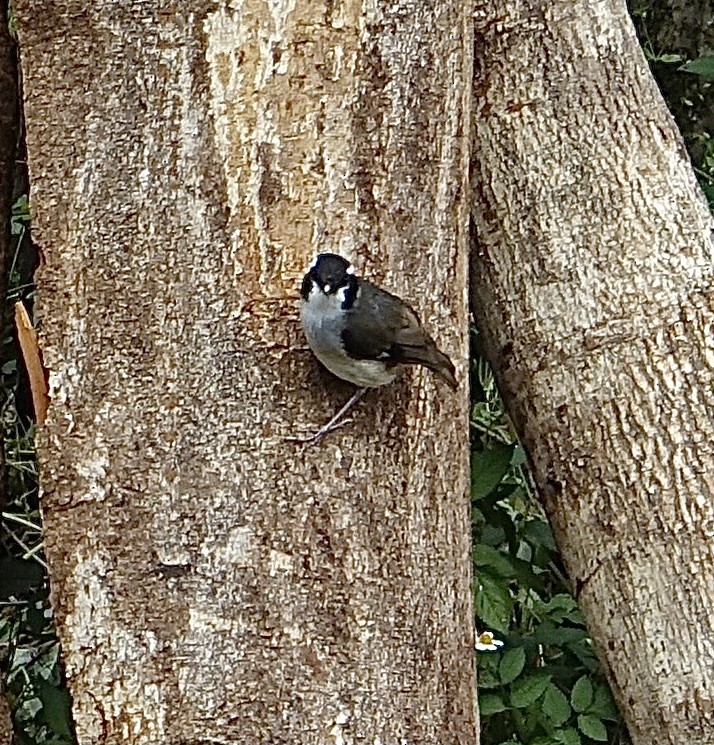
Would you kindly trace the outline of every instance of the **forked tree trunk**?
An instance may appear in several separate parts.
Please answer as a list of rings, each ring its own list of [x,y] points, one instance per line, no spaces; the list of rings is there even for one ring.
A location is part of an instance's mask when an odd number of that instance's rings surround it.
[[[469,743],[476,737],[469,557],[466,255],[470,12],[460,0],[395,3],[219,2],[18,0],[36,239],[47,261],[37,280],[43,356],[50,371],[52,404],[39,444],[48,561],[79,740],[84,745],[111,743]],[[302,271],[316,250],[338,250],[354,257],[359,268],[410,299],[458,365],[462,385],[455,396],[423,370],[369,397],[352,424],[312,449],[286,442],[284,437],[323,422],[352,391],[319,369],[299,333],[296,296]]]
[[[622,2],[557,2],[477,3],[475,48],[472,207],[475,232],[473,299],[501,385],[531,457],[538,482],[587,621],[636,744],[704,745],[714,742],[714,560],[714,293],[711,219],[675,127],[649,73]]]

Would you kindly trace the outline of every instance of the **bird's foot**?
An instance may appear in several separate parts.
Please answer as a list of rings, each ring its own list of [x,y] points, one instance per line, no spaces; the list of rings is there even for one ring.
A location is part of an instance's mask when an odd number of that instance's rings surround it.
[[[349,423],[353,420],[344,417],[353,405],[354,406],[365,394],[370,389],[366,388],[362,388],[357,391],[329,422],[316,432],[306,437],[298,437],[292,436],[284,438],[287,440],[304,444],[314,444],[331,432]]]
[[[287,436],[283,438],[284,440],[301,444],[315,444],[328,434],[339,429],[352,422],[353,418],[347,418],[330,425],[329,423],[311,434],[303,436]]]

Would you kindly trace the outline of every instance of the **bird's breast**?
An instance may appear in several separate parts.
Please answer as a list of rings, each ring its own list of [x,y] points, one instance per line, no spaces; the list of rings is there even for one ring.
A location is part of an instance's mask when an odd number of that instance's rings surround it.
[[[331,303],[332,298],[322,295],[317,297],[313,296],[301,303],[301,321],[306,338],[311,349],[320,362],[331,372],[338,377],[361,387],[379,387],[392,382],[396,376],[396,369],[392,367],[388,368],[385,362],[377,360],[356,359],[349,356],[344,349],[342,336],[345,326],[346,318],[338,303]]]

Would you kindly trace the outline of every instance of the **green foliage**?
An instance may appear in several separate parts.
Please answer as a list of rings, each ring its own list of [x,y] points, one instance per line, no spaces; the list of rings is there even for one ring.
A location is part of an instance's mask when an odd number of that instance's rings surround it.
[[[472,421],[472,493],[474,540],[473,557],[475,577],[474,590],[478,629],[492,629],[506,644],[498,651],[478,651],[479,695],[483,745],[497,745],[508,742],[523,745],[587,745],[594,742],[624,743],[628,741],[611,695],[593,651],[583,620],[566,578],[546,516],[536,500],[524,453],[514,434],[486,362],[476,358],[472,388],[476,399]]]
[[[36,745],[40,743],[51,743],[55,745],[71,745],[73,741],[68,694],[62,683],[58,657],[59,647],[54,630],[45,592],[41,588],[35,592],[32,600],[16,606],[13,615],[7,614],[0,619],[0,644],[8,649],[8,672],[6,680],[6,692],[13,711],[17,741],[22,745]]]
[[[0,540],[0,660],[5,678],[6,694],[12,710],[17,745],[72,745],[73,739],[68,693],[62,679],[59,651],[50,605],[41,534],[33,423],[29,396],[15,345],[12,321],[12,304],[20,298],[32,302],[32,275],[35,259],[29,238],[30,212],[27,196],[23,195],[13,205],[11,224],[14,252],[9,274],[9,287],[2,331],[0,378],[3,405],[0,414],[2,425],[7,476],[6,502],[2,515],[2,532]]]
[[[682,71],[699,75],[705,78],[714,79],[714,56],[704,56],[688,61],[679,68]]]

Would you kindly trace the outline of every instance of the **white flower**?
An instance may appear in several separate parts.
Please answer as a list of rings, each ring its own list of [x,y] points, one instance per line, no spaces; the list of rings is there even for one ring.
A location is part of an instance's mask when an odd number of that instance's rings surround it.
[[[496,651],[499,647],[503,646],[504,642],[495,638],[491,632],[481,632],[477,637],[475,647],[476,651]]]

